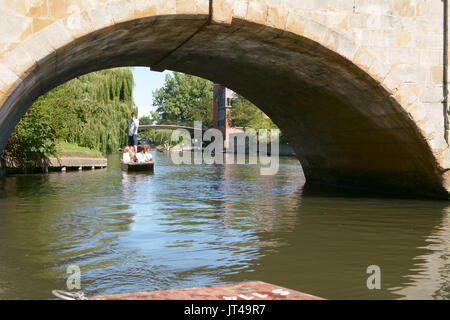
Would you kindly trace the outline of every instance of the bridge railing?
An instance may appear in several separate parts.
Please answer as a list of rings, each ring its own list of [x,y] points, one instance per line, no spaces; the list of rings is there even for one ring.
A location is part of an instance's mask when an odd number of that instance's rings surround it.
[[[192,121],[186,121],[168,120],[158,120],[153,123],[153,125],[171,125],[183,127],[194,127],[194,122]]]

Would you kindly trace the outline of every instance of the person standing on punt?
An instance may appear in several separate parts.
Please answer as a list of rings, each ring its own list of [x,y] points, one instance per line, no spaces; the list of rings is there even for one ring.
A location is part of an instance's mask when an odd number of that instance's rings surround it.
[[[129,142],[129,146],[133,148],[135,154],[137,153],[138,139],[139,120],[137,119],[136,114],[134,111],[132,114],[132,119],[129,120],[129,130],[128,134]]]

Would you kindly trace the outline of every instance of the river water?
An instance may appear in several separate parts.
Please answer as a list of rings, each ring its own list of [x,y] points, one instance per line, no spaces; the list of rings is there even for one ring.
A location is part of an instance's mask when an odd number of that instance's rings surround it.
[[[66,289],[67,269],[71,264],[80,267],[82,289],[87,296],[217,285],[254,280],[263,281],[330,299],[450,299],[450,206],[447,202],[380,198],[339,194],[306,192],[300,164],[295,158],[281,158],[279,173],[273,176],[261,176],[258,165],[174,165],[167,154],[155,153],[156,166],[154,174],[129,174],[121,171],[117,155],[109,156],[109,169],[92,171],[9,176],[0,182],[0,299],[52,299],[51,289]],[[369,265],[380,266],[381,289],[368,290],[367,285]]]

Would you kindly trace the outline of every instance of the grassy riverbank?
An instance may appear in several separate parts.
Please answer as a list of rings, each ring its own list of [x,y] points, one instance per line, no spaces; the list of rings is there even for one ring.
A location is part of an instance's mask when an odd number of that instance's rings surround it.
[[[100,151],[78,146],[78,145],[70,143],[63,141],[59,141],[56,145],[56,157],[63,158],[61,157],[68,158],[72,157],[79,158],[102,158],[104,157]]]

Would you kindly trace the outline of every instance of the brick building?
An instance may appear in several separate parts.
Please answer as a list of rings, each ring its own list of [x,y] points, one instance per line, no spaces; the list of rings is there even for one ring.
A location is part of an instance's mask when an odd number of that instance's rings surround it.
[[[213,124],[214,128],[219,130],[222,132],[224,139],[224,148],[227,149],[228,147],[229,138],[230,134],[240,133],[243,132],[243,128],[232,128],[229,123],[228,119],[230,110],[232,107],[232,100],[237,97],[237,94],[233,91],[219,84],[214,84],[213,112],[213,118],[214,116]]]

